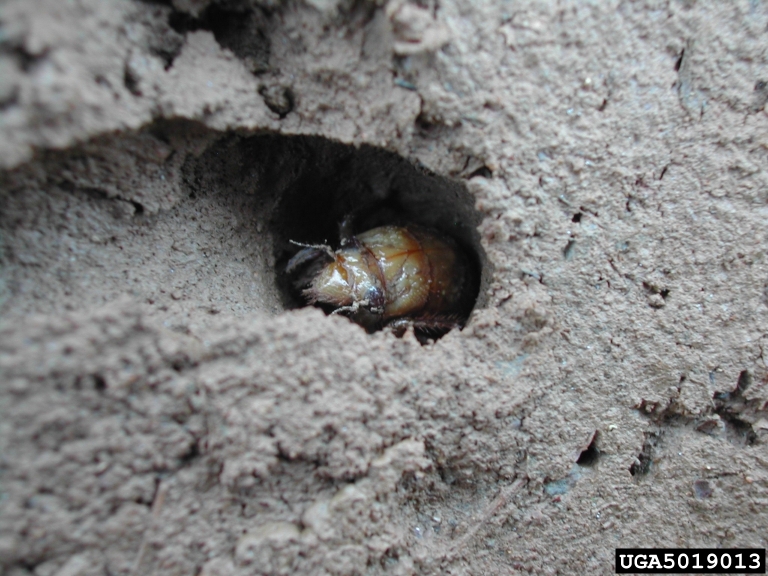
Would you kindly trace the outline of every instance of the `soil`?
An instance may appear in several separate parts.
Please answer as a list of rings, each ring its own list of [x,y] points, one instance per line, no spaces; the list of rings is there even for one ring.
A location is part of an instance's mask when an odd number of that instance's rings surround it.
[[[171,0],[5,0],[0,11],[0,572],[9,576],[315,574],[612,574],[616,547],[768,547],[768,170],[768,6],[760,1],[514,2],[503,0]],[[411,330],[400,339],[386,330],[370,334],[344,317],[303,306],[282,273],[295,241],[335,243],[338,224],[351,212],[362,224],[398,217],[449,233],[475,257],[481,294],[465,327],[424,345]]]

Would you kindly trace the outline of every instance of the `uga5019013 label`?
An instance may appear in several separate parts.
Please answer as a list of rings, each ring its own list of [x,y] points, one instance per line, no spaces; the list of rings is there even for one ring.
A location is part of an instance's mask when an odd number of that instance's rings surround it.
[[[726,549],[702,548],[698,549],[672,548],[628,548],[615,550],[615,573],[670,574],[724,573],[766,573],[766,550],[759,548]]]

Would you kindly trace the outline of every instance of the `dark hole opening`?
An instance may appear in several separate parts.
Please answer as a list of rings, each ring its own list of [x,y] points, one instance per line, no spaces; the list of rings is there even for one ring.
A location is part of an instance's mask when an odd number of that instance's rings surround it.
[[[469,178],[478,177],[486,178],[487,179],[492,178],[492,171],[486,166],[482,166],[470,174]]]
[[[682,49],[675,63],[674,68],[675,72],[679,71],[683,62],[684,57],[685,53],[685,49]]]
[[[105,379],[99,374],[94,374],[93,379],[94,389],[99,392],[103,392],[107,387]]]
[[[586,449],[582,451],[576,463],[581,466],[590,467],[594,466],[598,461],[600,456],[600,452],[597,447],[597,433]]]
[[[268,70],[269,65],[270,47],[269,40],[265,31],[269,26],[269,17],[266,11],[252,8],[247,2],[235,2],[225,7],[218,4],[211,4],[198,19],[182,12],[174,11],[169,15],[169,26],[175,31],[181,34],[202,29],[211,31],[219,45],[232,51],[246,66],[253,74],[259,74]]]
[[[752,376],[749,371],[745,370],[740,373],[737,381],[737,385],[736,389],[739,393],[743,393],[751,385],[752,381]]]
[[[200,450],[198,441],[194,441],[189,447],[186,453],[182,454],[179,460],[181,465],[183,466],[187,465],[193,461],[200,456]]]

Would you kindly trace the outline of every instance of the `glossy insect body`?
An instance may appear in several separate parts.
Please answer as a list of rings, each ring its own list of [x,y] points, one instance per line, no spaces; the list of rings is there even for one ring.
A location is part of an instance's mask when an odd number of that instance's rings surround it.
[[[307,246],[292,258],[287,267],[289,272],[299,266],[322,259],[326,262],[320,268],[316,263],[303,295],[312,303],[327,304],[334,308],[334,313],[348,313],[357,322],[371,330],[387,325],[402,329],[410,323],[422,331],[444,331],[461,324],[466,317],[474,297],[471,266],[467,258],[454,241],[436,232],[415,226],[381,226],[350,238],[335,252],[325,246]]]

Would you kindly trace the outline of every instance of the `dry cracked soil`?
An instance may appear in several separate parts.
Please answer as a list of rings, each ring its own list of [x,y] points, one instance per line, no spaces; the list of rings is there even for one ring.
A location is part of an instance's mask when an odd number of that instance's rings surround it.
[[[768,485],[768,5],[765,1],[255,0],[6,0],[0,4],[0,573],[10,576],[141,575],[375,575],[612,574],[616,547],[768,547]],[[412,221],[452,236],[472,255],[480,293],[466,325],[438,339],[366,331],[342,316],[303,306],[283,271],[296,242],[338,244],[338,225],[351,214],[363,222]]]

